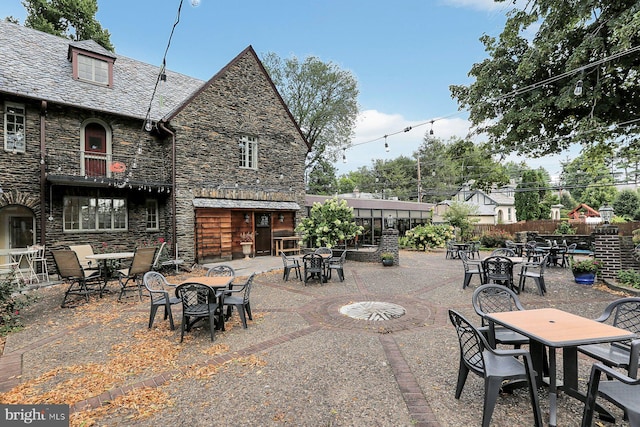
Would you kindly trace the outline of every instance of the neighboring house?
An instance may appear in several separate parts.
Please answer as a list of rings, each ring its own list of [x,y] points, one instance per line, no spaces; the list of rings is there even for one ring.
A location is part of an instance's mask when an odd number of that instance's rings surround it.
[[[240,233],[255,232],[255,254],[271,254],[273,232],[293,229],[304,201],[304,164],[307,148],[302,134],[251,45],[207,82],[166,70],[109,52],[93,41],[73,41],[2,21],[0,27],[0,104],[3,109],[0,139],[0,251],[40,243],[51,249],[78,243],[92,243],[97,250],[104,244],[109,250],[132,250],[137,246],[162,239],[168,241],[173,255],[190,262],[241,257]],[[150,100],[158,81],[156,97]]]
[[[508,224],[516,222],[516,215],[514,193],[514,187],[507,186],[495,189],[488,193],[482,190],[476,189],[471,189],[469,184],[465,184],[450,200],[438,203],[434,211],[434,222],[442,222],[444,214],[449,206],[454,202],[464,203],[476,210],[477,214],[472,216],[473,219],[477,219],[479,224]]]
[[[406,231],[418,225],[430,223],[432,214],[433,203],[422,203],[374,198],[372,193],[362,193],[357,191],[353,193],[337,195],[335,197],[345,200],[348,206],[353,208],[354,216],[356,223],[364,228],[363,235],[358,237],[358,243],[366,245],[378,245],[384,227],[394,226],[402,237]],[[308,212],[312,208],[314,203],[322,203],[335,196],[307,195],[305,204]]]

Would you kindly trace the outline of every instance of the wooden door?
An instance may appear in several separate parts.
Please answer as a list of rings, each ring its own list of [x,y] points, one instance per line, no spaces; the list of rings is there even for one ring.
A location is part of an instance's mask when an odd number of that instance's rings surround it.
[[[106,131],[100,124],[94,123],[90,123],[85,128],[84,155],[84,160],[85,176],[107,176],[107,155],[106,157],[107,150]]]
[[[258,256],[271,255],[271,214],[264,212],[256,212],[255,215],[255,255]]]

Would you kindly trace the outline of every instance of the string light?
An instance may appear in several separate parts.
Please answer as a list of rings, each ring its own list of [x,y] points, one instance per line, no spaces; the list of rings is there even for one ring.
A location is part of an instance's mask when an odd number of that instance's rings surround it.
[[[388,152],[390,151],[389,146],[387,142],[387,135],[384,136],[385,141],[384,145],[385,147],[385,151]]]
[[[577,96],[581,96],[583,92],[583,82],[581,78],[580,80],[578,80],[574,89],[574,95]]]
[[[342,159],[343,163],[347,163],[346,152],[346,148],[343,148],[343,150]]]
[[[431,128],[429,132],[430,135],[433,135],[434,134],[433,127],[434,122],[435,121],[431,120]]]

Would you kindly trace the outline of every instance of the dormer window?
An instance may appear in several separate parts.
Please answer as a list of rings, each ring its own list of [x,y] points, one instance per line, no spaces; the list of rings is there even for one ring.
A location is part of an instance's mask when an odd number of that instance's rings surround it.
[[[115,57],[112,53],[107,51],[96,43],[91,40],[86,42],[78,42],[70,45],[69,54],[69,59],[72,64],[73,78],[78,80],[108,87],[113,87],[113,66],[115,61]]]
[[[94,58],[84,55],[78,53],[77,58],[78,62],[77,66],[78,72],[78,79],[109,86],[109,65],[107,61]]]

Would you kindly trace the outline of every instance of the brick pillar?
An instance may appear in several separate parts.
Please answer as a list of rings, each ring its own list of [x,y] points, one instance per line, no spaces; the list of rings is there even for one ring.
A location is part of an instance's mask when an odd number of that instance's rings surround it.
[[[380,244],[376,252],[376,256],[379,261],[380,259],[380,255],[385,252],[394,253],[394,265],[400,265],[399,252],[398,238],[399,234],[398,230],[393,228],[387,228],[382,231]]]
[[[617,272],[621,270],[622,266],[621,236],[618,236],[618,228],[614,226],[603,226],[597,228],[594,232],[595,242],[594,255],[595,259],[601,261],[603,266],[600,271],[600,277],[607,279],[612,279],[616,277]]]

